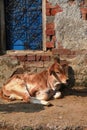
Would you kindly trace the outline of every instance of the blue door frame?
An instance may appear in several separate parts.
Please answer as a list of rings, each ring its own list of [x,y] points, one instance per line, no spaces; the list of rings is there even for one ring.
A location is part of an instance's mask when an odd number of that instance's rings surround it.
[[[42,0],[5,0],[5,12],[6,28],[6,33],[7,49],[10,50],[27,50],[25,49],[34,50],[42,50],[43,46],[42,41]]]

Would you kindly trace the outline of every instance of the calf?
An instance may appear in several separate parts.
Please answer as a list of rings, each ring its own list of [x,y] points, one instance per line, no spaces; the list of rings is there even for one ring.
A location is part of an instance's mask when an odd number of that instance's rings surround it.
[[[48,69],[43,71],[39,73],[33,74],[17,74],[11,77],[2,88],[1,91],[2,97],[5,98],[12,100],[17,99],[23,100],[27,102],[34,103],[42,104],[45,105],[49,105],[50,103],[49,104],[48,100],[53,97],[55,98],[59,98],[61,96],[61,92],[59,92],[60,86],[61,83],[66,84],[67,76],[66,76],[64,71],[62,67],[59,63],[55,62],[53,62],[55,63],[51,65]]]

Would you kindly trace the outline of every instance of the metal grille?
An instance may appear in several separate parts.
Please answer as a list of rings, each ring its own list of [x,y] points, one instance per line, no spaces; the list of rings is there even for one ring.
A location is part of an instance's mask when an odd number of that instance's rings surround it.
[[[29,49],[34,50],[41,50],[42,48],[42,0],[5,0],[5,7],[6,21],[6,25],[7,41],[7,47],[8,49],[21,50]]]

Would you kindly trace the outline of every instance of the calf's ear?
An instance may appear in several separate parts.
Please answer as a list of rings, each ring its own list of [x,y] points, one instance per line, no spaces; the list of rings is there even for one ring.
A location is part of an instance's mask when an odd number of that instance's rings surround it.
[[[54,71],[54,63],[49,69],[49,74],[52,75]]]

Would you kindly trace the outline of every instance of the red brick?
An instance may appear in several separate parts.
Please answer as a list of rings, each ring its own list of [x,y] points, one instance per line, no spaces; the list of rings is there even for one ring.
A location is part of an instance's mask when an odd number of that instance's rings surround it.
[[[36,55],[36,61],[41,61],[41,55]]]
[[[17,55],[17,58],[18,60],[23,62],[27,60],[27,56],[25,55]]]
[[[51,3],[46,3],[46,9],[50,9],[54,7]]]
[[[42,55],[41,57],[41,61],[49,61],[50,60],[50,56],[46,55]]]
[[[81,7],[80,10],[82,13],[86,13],[86,11],[87,9],[83,7]]]
[[[50,9],[46,9],[46,16],[50,16],[51,14],[51,13]]]
[[[27,55],[27,61],[35,61],[35,55]]]
[[[64,49],[59,49],[58,51],[59,55],[66,55],[64,51]]]
[[[82,15],[83,20],[87,20],[87,16],[86,18],[87,12],[87,8],[80,8]]]
[[[71,50],[67,49],[53,49],[52,52],[52,54],[56,54],[63,55],[70,55],[71,54]]]
[[[47,31],[49,29],[54,29],[54,23],[47,23],[46,26]]]
[[[55,9],[51,9],[51,14],[53,17],[56,13],[61,12],[62,12],[62,10],[58,8],[53,8]]]
[[[76,57],[76,55],[67,55],[67,58],[71,59]]]
[[[52,17],[53,16],[57,13],[59,9],[52,9],[51,12]]]
[[[72,54],[71,53],[71,50],[67,49],[63,49],[63,54],[68,55]]]
[[[61,7],[59,5],[55,5],[57,6],[53,6],[55,7],[51,9],[51,15],[53,15],[53,17],[56,13],[61,12],[63,11]]]
[[[49,35],[54,35],[55,34],[55,30],[51,29],[47,29],[49,30],[46,30],[46,34]]]
[[[46,48],[54,48],[54,42],[50,41],[52,42],[47,42],[46,44]]]
[[[71,55],[76,55],[76,51],[71,51]]]

